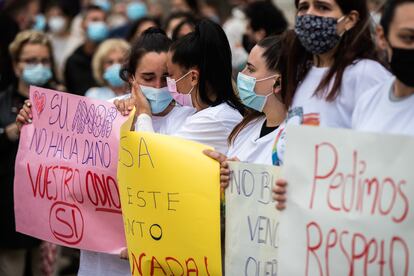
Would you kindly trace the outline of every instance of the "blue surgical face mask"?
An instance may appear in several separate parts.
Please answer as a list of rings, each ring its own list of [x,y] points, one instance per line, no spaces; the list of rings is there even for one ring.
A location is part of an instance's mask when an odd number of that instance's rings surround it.
[[[268,97],[273,94],[273,91],[266,95],[265,96],[261,95],[257,95],[254,90],[257,82],[264,81],[275,77],[275,75],[265,78],[258,80],[254,77],[248,76],[242,73],[239,73],[237,79],[237,85],[239,93],[239,96],[244,105],[257,111],[262,112]]]
[[[120,77],[121,64],[113,64],[105,70],[105,72],[103,76],[104,80],[106,80],[109,84],[110,85],[114,87],[120,87],[126,84],[125,83]]]
[[[53,75],[51,70],[50,67],[45,66],[41,64],[37,64],[39,65],[30,66],[26,65],[23,71],[22,78],[25,83],[29,85],[36,85],[40,86],[45,84],[51,79]]]
[[[90,40],[94,42],[100,42],[104,40],[108,37],[109,33],[109,30],[105,22],[101,21],[97,21],[95,22],[90,22],[87,27],[87,35]]]
[[[107,0],[95,0],[94,3],[95,5],[99,7],[103,10],[108,13],[109,12],[110,12],[112,6],[110,2]]]
[[[131,21],[135,21],[147,15],[148,12],[145,4],[140,2],[133,2],[127,5],[127,16]]]
[[[152,113],[156,114],[160,113],[166,109],[173,99],[170,93],[169,92],[167,87],[159,88],[150,87],[146,86],[140,85],[142,91],[145,96],[148,100],[150,104]]]
[[[46,19],[44,15],[40,14],[39,14],[35,16],[35,21],[33,27],[34,30],[40,31],[44,31],[46,27]]]

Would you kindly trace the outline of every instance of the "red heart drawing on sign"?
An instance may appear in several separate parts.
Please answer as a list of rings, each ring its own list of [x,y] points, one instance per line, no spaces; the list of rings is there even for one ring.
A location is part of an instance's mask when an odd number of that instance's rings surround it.
[[[35,91],[34,96],[34,105],[38,114],[39,117],[45,107],[46,99],[46,97],[44,93],[40,94],[38,91]]]

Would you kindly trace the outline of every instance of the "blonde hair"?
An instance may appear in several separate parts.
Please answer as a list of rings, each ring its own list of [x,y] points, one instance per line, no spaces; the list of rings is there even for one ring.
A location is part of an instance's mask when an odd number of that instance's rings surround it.
[[[94,55],[92,62],[93,74],[96,81],[101,85],[105,85],[105,82],[103,78],[104,71],[103,67],[105,59],[110,52],[118,50],[124,52],[126,58],[130,48],[129,43],[122,39],[108,39],[101,44],[98,49]]]
[[[47,35],[41,32],[32,30],[26,30],[18,33],[14,40],[9,46],[9,52],[11,56],[13,62],[18,62],[22,51],[24,46],[28,44],[37,44],[47,46],[53,66],[53,51],[51,43]]]

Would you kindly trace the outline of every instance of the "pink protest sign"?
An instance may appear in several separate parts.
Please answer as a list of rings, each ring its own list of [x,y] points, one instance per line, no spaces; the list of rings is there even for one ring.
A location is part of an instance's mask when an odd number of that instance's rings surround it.
[[[127,119],[120,114],[112,103],[87,98],[32,86],[29,91],[32,104],[33,123],[23,127],[16,162],[14,189],[16,224],[17,231],[37,238],[66,246],[107,253],[118,253],[125,245],[125,241],[118,187],[116,176],[120,127]]]

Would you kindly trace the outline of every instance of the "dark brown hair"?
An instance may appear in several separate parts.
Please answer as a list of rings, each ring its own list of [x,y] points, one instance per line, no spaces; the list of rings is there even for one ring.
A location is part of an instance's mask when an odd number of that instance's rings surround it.
[[[185,69],[198,68],[199,72],[199,76],[198,91],[200,99],[204,104],[211,106],[216,106],[225,103],[237,110],[244,116],[245,108],[236,94],[233,88],[232,81],[232,74],[231,51],[227,36],[219,24],[207,19],[202,19],[196,26],[195,31],[187,34],[171,44],[170,51],[172,54],[172,63],[176,64]]]
[[[394,19],[395,13],[395,11],[400,5],[408,3],[414,3],[414,0],[388,0],[383,7],[384,9],[380,23],[381,25],[384,30],[385,36],[388,37],[389,33],[389,26],[390,28],[391,23]]]
[[[139,39],[132,45],[130,53],[127,61],[122,67],[120,74],[121,79],[130,84],[130,78],[135,75],[137,65],[138,65],[142,57],[146,54],[150,52],[154,52],[159,53],[167,52],[171,44],[171,40],[167,37],[164,31],[158,28],[152,27],[143,32],[143,33]]]
[[[345,15],[355,10],[359,13],[359,19],[355,26],[343,35],[334,55],[334,62],[322,80],[314,93],[322,97],[328,89],[333,79],[333,84],[331,89],[326,95],[326,101],[334,101],[339,94],[344,72],[349,65],[353,64],[361,59],[369,59],[378,61],[378,56],[376,50],[374,41],[372,39],[370,28],[370,17],[367,6],[366,0],[335,0],[341,10]],[[286,89],[288,94],[293,94],[301,83],[305,78],[311,67],[313,58],[312,54],[308,53],[301,44],[296,36],[290,43],[291,50],[287,61],[288,63],[287,76],[288,80]],[[298,9],[299,0],[295,0],[295,4]]]
[[[281,74],[282,81],[280,85],[282,89],[280,94],[283,102],[287,108],[291,103],[293,98],[293,94],[291,95],[287,94],[287,91],[284,89],[286,80],[284,80],[285,73],[286,67],[286,55],[285,40],[289,38],[290,33],[286,33],[278,36],[271,36],[264,39],[257,44],[259,46],[265,49],[262,56],[265,60],[267,69],[271,71],[275,71]],[[232,144],[236,138],[245,127],[250,123],[264,116],[264,113],[248,108],[247,107],[247,112],[243,119],[232,131],[228,138],[228,143]]]

